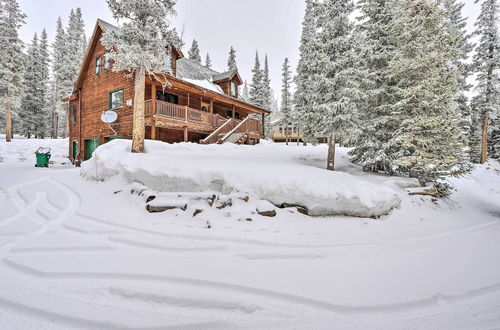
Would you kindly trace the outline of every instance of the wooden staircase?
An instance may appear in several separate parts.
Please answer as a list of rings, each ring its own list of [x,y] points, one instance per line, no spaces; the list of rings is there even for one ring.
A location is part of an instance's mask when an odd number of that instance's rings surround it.
[[[260,121],[249,116],[242,121],[231,118],[211,134],[205,139],[200,141],[201,144],[221,144],[225,143],[244,144],[255,144],[261,137],[260,130],[261,132],[262,125]]]

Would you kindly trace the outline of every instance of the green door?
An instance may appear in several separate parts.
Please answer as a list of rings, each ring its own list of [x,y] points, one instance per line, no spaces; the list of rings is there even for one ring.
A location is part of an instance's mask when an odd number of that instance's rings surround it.
[[[91,139],[89,140],[85,140],[85,160],[87,160],[91,158],[93,153],[97,148],[99,145],[99,139]]]
[[[106,142],[109,142],[113,140],[119,139],[123,139],[123,136],[118,135],[116,136],[106,137]]]
[[[76,159],[78,155],[78,141],[73,141],[72,144],[72,157],[73,161],[76,160]]]

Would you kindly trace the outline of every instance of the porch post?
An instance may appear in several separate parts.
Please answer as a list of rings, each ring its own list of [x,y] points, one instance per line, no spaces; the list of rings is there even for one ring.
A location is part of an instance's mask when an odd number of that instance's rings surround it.
[[[187,97],[187,106],[190,107],[190,95],[188,92]]]
[[[152,111],[153,117],[156,113],[157,107],[157,98],[156,94],[157,94],[156,84],[153,80],[151,91],[151,97],[152,107]]]
[[[188,127],[186,127],[188,126],[184,127],[184,142],[188,142]]]
[[[235,118],[235,106],[233,103],[232,110],[232,118]]]
[[[157,132],[156,123],[153,117],[151,124],[151,140],[156,140],[157,138]]]
[[[214,114],[212,113],[214,113],[213,104],[213,99],[211,99],[210,102],[210,113]]]

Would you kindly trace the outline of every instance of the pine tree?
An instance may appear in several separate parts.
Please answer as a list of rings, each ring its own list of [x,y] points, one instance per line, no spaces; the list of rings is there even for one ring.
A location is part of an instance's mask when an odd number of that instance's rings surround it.
[[[51,138],[58,138],[59,128],[61,124],[65,127],[64,122],[60,122],[66,117],[65,112],[66,106],[62,99],[72,91],[68,91],[72,86],[67,76],[69,70],[67,70],[67,55],[68,51],[66,41],[67,37],[62,23],[62,19],[59,16],[57,23],[55,39],[52,45],[52,66],[51,99]]]
[[[316,35],[316,21],[317,17],[316,6],[317,8],[316,0],[306,0],[306,9],[303,24],[300,46],[300,56],[295,79],[296,90],[293,97],[294,109],[294,117],[295,121],[301,128],[304,132],[304,141],[313,142],[315,139],[313,125],[312,107],[314,91],[312,89],[312,74],[311,59],[313,58],[315,50],[311,45]],[[307,125],[311,123],[311,128]]]
[[[488,136],[490,132],[491,119],[500,116],[500,37],[498,25],[499,19],[499,4],[498,0],[476,0],[476,3],[481,3],[481,11],[477,21],[475,35],[480,38],[478,43],[473,61],[473,68],[477,76],[477,81],[476,90],[478,94],[473,101],[474,105],[473,110],[480,113],[473,113],[473,130],[481,130],[481,139],[474,138],[471,142],[471,147],[472,151],[480,149],[481,151],[479,155],[473,154],[472,159],[483,163],[487,161],[488,157],[488,149],[492,150],[500,147],[493,144],[497,141],[488,140]],[[492,131],[496,131],[498,127],[492,127]],[[472,136],[477,138],[478,134],[473,133]]]
[[[71,10],[67,31],[66,45],[67,49],[67,59],[69,72],[68,83],[72,86],[78,76],[86,49],[86,45],[85,26],[83,21],[81,9],[76,7],[76,10]],[[69,94],[72,91],[68,91]]]
[[[327,0],[319,4],[317,27],[318,33],[311,47],[315,48],[317,53],[311,60],[311,64],[313,71],[312,81],[314,93],[314,103],[311,107],[315,122],[309,124],[310,128],[317,122],[315,129],[317,133],[328,136],[329,143],[327,165],[327,169],[334,170],[335,166],[335,143],[337,138],[347,139],[356,127],[355,116],[357,109],[357,86],[352,85],[352,71],[354,51],[352,47],[351,34],[353,27],[349,17],[354,12],[354,5],[352,1],[340,0]]]
[[[252,73],[252,82],[250,87],[249,96],[249,101],[253,104],[257,106],[263,107],[266,102],[265,97],[265,93],[263,85],[263,81],[264,75],[263,71],[261,68],[258,52],[256,52],[255,64]]]
[[[284,63],[282,69],[282,80],[281,101],[281,105],[280,110],[282,117],[282,125],[286,127],[292,124],[292,112],[293,108],[292,103],[291,87],[292,79],[290,70],[290,66],[288,58],[285,58]],[[286,143],[288,146],[288,129],[286,129]]]
[[[456,41],[459,50],[459,54],[453,64],[459,73],[455,100],[454,101],[457,113],[457,116],[461,117],[460,126],[464,140],[468,141],[470,135],[471,125],[471,110],[468,98],[466,94],[471,88],[467,81],[470,74],[470,65],[467,63],[470,53],[473,49],[473,45],[470,41],[470,36],[467,32],[467,18],[463,17],[462,12],[465,4],[456,0],[443,0],[443,6],[447,14],[445,21],[445,27],[449,29]]]
[[[212,67],[212,63],[211,59],[209,55],[209,53],[207,53],[206,56],[205,63],[205,67],[209,68],[210,70]]]
[[[40,97],[39,101],[41,104],[42,111],[41,111],[38,119],[39,121],[36,130],[35,134],[40,137],[45,137],[50,130],[50,108],[49,99],[50,93],[49,84],[50,80],[49,71],[50,60],[49,55],[49,46],[48,37],[45,29],[43,29],[41,33],[40,41],[39,46],[39,61],[38,65],[40,72]]]
[[[132,152],[143,153],[144,149],[145,128],[144,115],[145,82],[146,74],[152,75],[160,79],[157,74],[162,74],[167,81],[167,73],[164,69],[168,67],[168,57],[164,54],[170,54],[173,45],[179,47],[181,41],[175,30],[168,25],[168,18],[175,13],[174,7],[176,0],[137,1],[133,0],[106,0],[116,21],[123,22],[118,30],[106,32],[101,40],[104,45],[109,52],[112,60],[114,60],[113,71],[118,72],[125,71],[135,76],[134,99],[133,132]]]
[[[24,57],[22,54],[23,46],[23,42],[19,39],[18,32],[20,28],[25,22],[26,15],[21,10],[16,0],[0,0],[0,97],[0,112],[5,113],[6,142],[10,142],[12,138],[12,110],[19,105],[21,100],[23,86],[22,83],[22,73],[24,65]]]
[[[193,60],[199,63],[201,63],[201,58],[199,45],[197,41],[198,40],[193,39],[192,45],[189,51],[188,50],[188,55],[189,59]]]
[[[466,170],[464,143],[459,126],[460,119],[453,107],[456,95],[459,73],[458,69],[449,65],[460,57],[460,47],[455,33],[445,26],[446,12],[440,8],[439,3],[422,0],[416,0],[411,2],[398,2],[394,8],[394,25],[390,33],[396,45],[396,50],[389,64],[388,73],[397,83],[389,89],[389,96],[395,100],[390,105],[394,117],[399,123],[393,137],[388,143],[389,157],[391,161],[390,172],[399,175],[404,175],[416,178],[423,184],[430,182],[439,183],[439,180],[451,175],[459,175]],[[442,184],[441,192],[445,192],[446,187]]]
[[[263,100],[262,106],[266,109],[270,109],[271,108],[272,98],[272,94],[270,74],[269,69],[268,57],[266,54],[265,59],[264,68],[262,78]]]
[[[45,92],[45,88],[43,85],[44,76],[42,65],[41,49],[36,32],[28,49],[26,65],[26,69],[24,73],[23,86],[29,92],[25,94],[22,100],[19,115],[22,133],[29,138],[34,137],[43,138],[45,129],[44,125],[46,108],[44,100]]]
[[[393,22],[393,8],[395,4],[395,0],[359,0],[358,5],[361,14],[359,18],[360,22],[355,32],[357,39],[363,38],[365,51],[367,52],[365,67],[367,72],[366,78],[370,81],[365,88],[367,95],[366,103],[360,109],[360,121],[363,125],[362,132],[359,137],[354,150],[350,153],[353,161],[363,166],[364,171],[389,171],[391,162],[387,148],[388,144],[398,126],[398,122],[392,113],[390,106],[393,101],[389,94],[389,90],[394,83],[389,76],[388,66],[391,59],[394,55],[395,47],[393,38],[389,35]]]
[[[229,54],[228,65],[228,71],[237,70],[236,56],[236,52],[234,48],[231,46]]]
[[[242,97],[243,95],[243,100],[247,102],[248,102],[250,98],[249,95],[249,90],[248,85],[246,80],[245,79],[243,90]]]

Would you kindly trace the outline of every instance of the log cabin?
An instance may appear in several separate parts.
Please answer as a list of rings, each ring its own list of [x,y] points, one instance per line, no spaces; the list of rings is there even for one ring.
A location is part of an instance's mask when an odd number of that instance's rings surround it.
[[[264,118],[269,111],[246,102],[238,93],[242,80],[237,70],[220,73],[204,66],[197,62],[184,57],[182,51],[172,47],[171,54],[164,54],[171,59],[171,67],[167,69],[167,79],[169,83],[167,87],[148,75],[145,84],[145,138],[169,143],[190,142],[205,144],[225,143],[252,144],[258,143],[264,134]],[[62,100],[68,103],[68,123],[70,159],[77,164],[92,157],[93,152],[99,145],[115,139],[132,139],[134,79],[126,76],[125,72],[113,72],[112,61],[101,41],[103,33],[118,28],[100,19],[97,22],[72,93]],[[101,117],[106,110],[116,112],[117,120],[109,124],[102,121]]]

